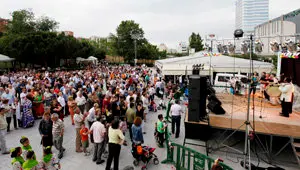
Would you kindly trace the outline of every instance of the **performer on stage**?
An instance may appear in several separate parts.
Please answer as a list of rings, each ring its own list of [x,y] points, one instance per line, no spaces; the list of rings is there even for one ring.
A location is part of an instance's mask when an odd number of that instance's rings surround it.
[[[280,115],[285,117],[289,117],[289,112],[291,112],[292,105],[293,91],[294,88],[290,78],[285,78],[284,83],[281,83],[279,89],[282,93],[280,97],[282,108],[282,113],[281,111]]]
[[[266,92],[266,88],[269,84],[271,80],[270,75],[271,74],[265,74],[267,73],[263,72],[261,78],[260,77],[261,89],[263,94],[266,100],[270,101],[270,97]]]
[[[251,77],[250,92],[250,96],[253,90],[253,95],[255,95],[256,91],[256,87],[258,83],[258,76],[257,72],[254,72],[253,76]]]

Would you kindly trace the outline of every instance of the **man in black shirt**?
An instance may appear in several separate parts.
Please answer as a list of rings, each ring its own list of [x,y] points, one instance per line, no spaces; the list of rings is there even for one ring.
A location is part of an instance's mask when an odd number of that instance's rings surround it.
[[[112,100],[113,100],[112,103],[111,107],[112,113],[112,114],[114,117],[117,116],[119,117],[120,115],[120,111],[119,102],[118,104],[119,100],[117,96],[114,96]]]

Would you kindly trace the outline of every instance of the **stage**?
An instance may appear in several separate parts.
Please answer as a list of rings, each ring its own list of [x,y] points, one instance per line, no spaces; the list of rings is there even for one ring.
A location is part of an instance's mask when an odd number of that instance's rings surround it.
[[[251,126],[255,126],[256,133],[262,133],[260,134],[288,137],[300,138],[300,113],[293,111],[289,118],[280,116],[278,112],[281,112],[281,105],[272,105],[268,102],[258,96],[254,96],[254,108],[253,105],[252,99],[251,97],[250,110],[250,120]],[[228,129],[235,130],[239,129],[241,131],[245,131],[245,125],[241,127],[246,120],[247,110],[247,106],[248,100],[246,96],[233,96],[230,94],[220,94],[222,93],[216,95],[222,101],[222,106],[227,113],[223,115],[217,115],[213,113],[209,113],[209,121],[208,125],[214,128]],[[254,113],[254,125],[253,122],[253,111]]]

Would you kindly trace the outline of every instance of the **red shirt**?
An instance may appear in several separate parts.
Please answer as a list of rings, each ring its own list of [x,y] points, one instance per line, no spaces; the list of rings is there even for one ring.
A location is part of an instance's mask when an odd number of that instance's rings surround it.
[[[88,128],[84,127],[86,128],[82,128],[80,131],[81,140],[83,141],[87,141],[88,139],[88,135],[87,134],[85,135],[82,133],[87,133],[88,132]]]

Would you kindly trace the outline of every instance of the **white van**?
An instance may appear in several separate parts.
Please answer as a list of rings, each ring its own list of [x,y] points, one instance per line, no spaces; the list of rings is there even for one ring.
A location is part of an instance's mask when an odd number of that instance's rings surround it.
[[[214,86],[218,87],[222,86],[220,87],[228,87],[228,88],[230,87],[230,83],[229,81],[234,77],[233,74],[221,73],[217,73],[215,78],[214,85]],[[242,81],[242,82],[247,81],[248,77],[244,75],[239,74],[235,74],[235,77]]]

